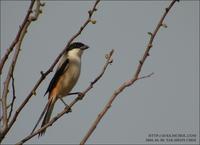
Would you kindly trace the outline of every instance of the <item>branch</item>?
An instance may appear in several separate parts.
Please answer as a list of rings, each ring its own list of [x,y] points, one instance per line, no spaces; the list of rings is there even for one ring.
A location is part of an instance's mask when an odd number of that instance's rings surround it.
[[[7,109],[11,107],[13,105],[16,98],[17,97],[13,97],[12,100],[8,106],[7,104]],[[3,118],[3,116],[0,116],[0,123]],[[9,115],[10,117],[10,113],[9,111]],[[9,118],[8,116],[8,120],[9,122]]]
[[[52,73],[53,69],[59,60],[60,58],[68,48],[68,47],[71,43],[73,41],[78,37],[89,23],[90,22],[92,22],[91,18],[93,15],[96,10],[97,12],[97,8],[96,8],[98,4],[100,1],[101,0],[96,0],[96,1],[92,9],[88,11],[89,16],[88,17],[84,24],[82,25],[77,33],[75,33],[75,35],[71,37],[71,38],[68,42],[67,44],[63,50],[58,56],[53,63],[49,69],[44,73],[42,74],[46,77],[51,71]]]
[[[109,54],[108,54],[106,58],[106,62],[101,72],[90,84],[87,88],[72,101],[69,105],[70,106],[65,107],[65,109],[59,113],[54,117],[45,125],[41,128],[33,132],[29,135],[20,141],[21,142],[16,143],[16,145],[20,145],[31,139],[33,137],[41,132],[45,129],[49,127],[54,123],[61,117],[65,114],[70,112],[71,108],[80,100],[83,99],[87,92],[91,90],[92,89],[94,84],[97,83],[98,80],[102,77],[106,70],[109,64],[113,63],[112,56],[114,52],[114,50],[111,50]]]
[[[12,88],[13,96],[10,106],[11,106],[10,111],[8,117],[8,123],[9,121],[9,120],[12,114],[14,104],[15,98],[16,100],[15,88],[14,77],[12,73]]]
[[[28,95],[18,108],[15,113],[12,119],[9,124],[3,132],[1,133],[0,138],[0,143],[4,137],[13,125],[21,111],[25,106],[30,99],[33,95],[36,95],[36,91],[37,89],[49,73],[53,71],[53,69],[59,60],[60,58],[68,48],[68,47],[73,40],[79,36],[84,29],[89,23],[90,21],[91,23],[91,18],[93,15],[96,10],[97,12],[97,5],[100,1],[101,0],[96,0],[96,1],[92,9],[88,11],[88,13],[89,15],[87,19],[83,25],[84,26],[81,26],[80,30],[76,33],[75,34],[68,42],[64,49],[63,50],[58,56],[48,70],[44,73],[41,71],[41,76],[38,81],[37,81],[35,85]],[[33,21],[34,19],[35,21],[34,17],[31,17]],[[40,13],[42,12],[40,11],[39,11]],[[4,104],[6,104],[5,102]],[[3,103],[3,100],[2,101]]]
[[[31,15],[33,6],[35,1],[32,1],[29,8],[28,13],[23,24],[24,24],[22,28],[21,33],[19,33],[19,37],[17,37],[18,41],[16,43],[15,48],[16,46],[15,52],[13,56],[12,61],[9,68],[6,79],[4,82],[4,85],[2,97],[2,101],[3,119],[3,127],[1,128],[0,135],[0,142],[1,142],[7,133],[11,126],[10,123],[8,126],[8,118],[10,117],[7,117],[7,97],[9,90],[8,90],[11,78],[13,75],[13,74],[18,57],[19,53],[21,49],[21,45],[25,35],[27,32],[28,26],[32,23],[30,22],[35,21],[41,12],[40,8],[41,4],[39,0],[37,0],[35,11],[34,15]],[[8,54],[9,56],[9,53]]]
[[[81,140],[80,145],[84,145],[93,132],[97,126],[98,124],[106,113],[110,107],[111,107],[112,103],[119,94],[126,88],[132,85],[138,80],[142,78],[146,78],[148,76],[140,77],[139,76],[140,73],[147,56],[149,56],[149,52],[153,45],[152,44],[155,37],[158,31],[163,24],[163,20],[164,20],[169,11],[177,0],[173,0],[170,4],[165,10],[165,12],[161,18],[154,31],[151,35],[150,41],[149,42],[146,48],[141,60],[140,60],[135,73],[132,79],[129,80],[125,82],[116,90],[114,92],[105,106],[101,112],[100,112],[95,120],[88,131],[85,135],[83,139]]]
[[[137,80],[139,80],[151,77],[154,73],[153,72],[150,74],[139,77],[138,78]]]
[[[15,39],[13,41],[9,48],[7,50],[5,54],[2,58],[0,62],[0,75],[2,72],[2,70],[6,61],[7,60],[9,55],[13,50],[14,47],[18,42],[23,29],[24,29],[25,26],[28,20],[31,13],[32,13],[32,9],[35,2],[35,0],[32,0],[26,15],[24,20],[22,24],[19,28],[18,32]]]

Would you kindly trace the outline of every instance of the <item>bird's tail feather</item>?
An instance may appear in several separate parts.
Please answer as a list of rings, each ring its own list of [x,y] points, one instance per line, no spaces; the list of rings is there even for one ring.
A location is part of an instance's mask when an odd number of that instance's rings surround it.
[[[55,97],[50,97],[53,98],[48,101],[50,101],[48,105],[46,113],[44,119],[43,119],[41,127],[45,126],[49,121],[51,117],[51,115],[53,111],[54,105],[56,100]],[[39,133],[39,136],[41,136],[45,134],[46,130],[45,128],[43,131]]]

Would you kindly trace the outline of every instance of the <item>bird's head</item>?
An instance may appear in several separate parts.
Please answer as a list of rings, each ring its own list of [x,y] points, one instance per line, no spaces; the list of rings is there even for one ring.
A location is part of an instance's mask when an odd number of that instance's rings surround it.
[[[84,44],[80,42],[74,42],[70,44],[67,50],[68,51],[68,55],[72,54],[73,55],[77,55],[81,56],[84,50],[85,50],[89,48],[89,46]]]

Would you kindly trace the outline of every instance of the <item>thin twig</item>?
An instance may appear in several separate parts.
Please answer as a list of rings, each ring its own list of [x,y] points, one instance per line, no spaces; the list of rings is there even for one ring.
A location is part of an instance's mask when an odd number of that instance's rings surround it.
[[[7,105],[7,109],[10,108],[13,102],[13,100],[14,98],[12,98],[12,100],[9,105]],[[0,122],[3,118],[2,116],[0,117]],[[8,118],[10,118],[8,117]],[[9,119],[8,120],[9,120]]]
[[[7,105],[7,96],[9,91],[8,89],[10,82],[11,78],[13,74],[18,57],[19,53],[21,49],[21,45],[25,35],[27,32],[28,26],[32,23],[30,22],[35,21],[41,12],[40,8],[41,4],[39,0],[37,0],[36,7],[34,13],[34,15],[31,15],[30,10],[32,13],[32,9],[29,9],[28,12],[28,18],[24,19],[26,20],[25,24],[24,24],[20,34],[17,42],[15,46],[16,47],[15,50],[12,61],[9,68],[6,79],[4,82],[4,85],[2,97],[2,101],[3,119],[3,127],[1,128],[0,135],[0,142],[1,142],[11,127],[15,121],[12,119],[11,123],[8,125],[7,109],[6,107]],[[34,8],[31,6],[33,5],[32,2],[33,2],[32,0],[30,8]]]
[[[7,104],[7,109],[11,107],[12,103],[15,103],[13,101],[14,97],[13,96],[12,100],[8,106]],[[3,118],[3,116],[0,116],[0,123]],[[9,115],[10,117],[10,113],[9,111]],[[8,118],[9,118],[9,117],[8,116]],[[8,120],[9,122],[9,119]]]
[[[132,79],[129,80],[125,82],[116,90],[114,92],[107,103],[103,109],[98,115],[88,131],[83,138],[80,143],[80,145],[84,145],[95,129],[102,118],[106,113],[111,106],[113,101],[114,101],[117,96],[126,88],[130,86],[136,82],[137,80],[141,79],[141,77],[139,77],[139,75],[141,71],[143,65],[147,57],[148,55],[149,57],[149,52],[152,46],[153,41],[158,31],[162,25],[165,18],[169,11],[177,0],[173,0],[170,4],[168,8],[166,8],[164,13],[155,29],[151,36],[150,40],[146,48],[141,60],[140,60],[135,73]],[[142,78],[146,78],[147,76],[143,77]]]
[[[39,129],[35,131],[31,134],[26,137],[17,143],[16,144],[16,145],[20,145],[31,139],[33,137],[41,132],[48,127],[50,127],[53,123],[57,122],[55,121],[64,115],[64,114],[69,113],[71,109],[79,100],[83,99],[87,92],[91,90],[92,89],[94,84],[97,83],[98,80],[102,77],[106,70],[109,64],[113,63],[112,56],[114,52],[114,50],[111,50],[109,54],[107,56],[105,65],[104,65],[102,70],[101,72],[90,84],[81,94],[81,96],[79,95],[68,105],[70,106],[65,107],[65,109],[59,113],[54,117],[45,125]]]
[[[15,86],[14,77],[12,73],[12,89],[13,95],[12,100],[10,106],[11,106],[10,111],[8,117],[8,123],[9,121],[9,120],[12,114],[14,104],[15,98],[16,100]]]
[[[139,80],[151,77],[154,73],[153,72],[150,74],[139,77],[138,78],[137,80]]]

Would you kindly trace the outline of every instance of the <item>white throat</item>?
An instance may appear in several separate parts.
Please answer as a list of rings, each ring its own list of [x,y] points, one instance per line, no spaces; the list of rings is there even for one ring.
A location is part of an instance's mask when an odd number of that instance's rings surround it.
[[[78,57],[80,59],[82,55],[83,51],[79,49],[73,49],[68,52],[68,56],[69,60],[71,58],[74,59],[72,58],[77,58]]]

